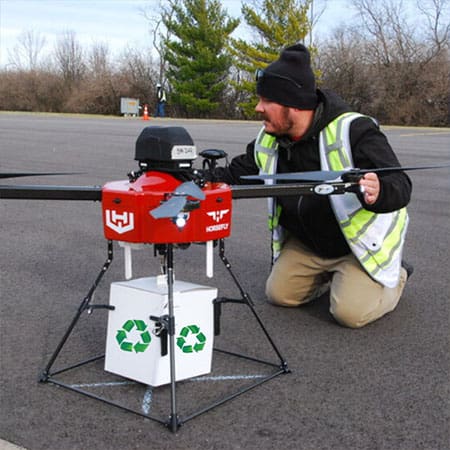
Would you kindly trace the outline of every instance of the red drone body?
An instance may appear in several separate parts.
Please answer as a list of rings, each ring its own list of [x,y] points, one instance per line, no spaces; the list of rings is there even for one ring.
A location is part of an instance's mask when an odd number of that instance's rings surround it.
[[[229,236],[231,232],[232,195],[230,186],[224,183],[214,183],[206,182],[202,189],[204,200],[191,199],[187,196],[187,206],[174,217],[154,218],[150,213],[173,197],[173,192],[183,183],[171,175],[163,172],[150,171],[145,173],[134,181],[125,180],[106,183],[102,190],[102,199],[104,234],[106,239],[134,243],[180,243],[203,242],[225,238]]]

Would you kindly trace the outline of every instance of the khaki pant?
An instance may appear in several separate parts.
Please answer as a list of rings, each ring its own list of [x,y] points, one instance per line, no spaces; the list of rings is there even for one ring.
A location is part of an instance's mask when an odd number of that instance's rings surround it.
[[[397,306],[407,278],[406,270],[402,268],[398,286],[394,288],[387,288],[376,282],[366,273],[357,260],[352,254],[340,258],[326,259],[314,255],[295,238],[289,237],[284,245],[281,253],[273,267],[266,284],[266,294],[271,302],[279,306],[295,307],[306,303],[323,294],[329,287],[330,291],[330,312],[339,323],[347,327],[358,328],[376,320],[392,310]]]

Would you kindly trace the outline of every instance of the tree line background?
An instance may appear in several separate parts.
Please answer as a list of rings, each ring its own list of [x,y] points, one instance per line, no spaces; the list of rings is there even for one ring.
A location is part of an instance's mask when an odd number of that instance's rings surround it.
[[[65,31],[52,50],[43,57],[46,41],[35,29],[23,31],[6,67],[0,70],[0,110],[88,113],[116,115],[120,113],[120,97],[137,98],[153,111],[156,101],[156,84],[161,83],[165,87],[168,98],[167,113],[173,117],[236,119],[255,119],[253,108],[256,103],[254,73],[276,59],[281,49],[296,42],[302,42],[310,48],[319,87],[336,90],[356,111],[372,115],[384,124],[443,126],[450,125],[450,23],[449,0],[421,0],[407,13],[402,0],[354,0],[350,2],[358,13],[352,24],[339,26],[324,40],[314,31],[323,11],[313,11],[313,0],[242,0],[240,19],[231,17],[218,0],[168,0],[161,3],[157,11],[143,8],[141,12],[149,25],[149,48],[125,48],[120,57],[112,58],[108,44],[100,43],[83,49],[74,31]],[[241,22],[245,24],[251,38],[234,37],[233,33]]]

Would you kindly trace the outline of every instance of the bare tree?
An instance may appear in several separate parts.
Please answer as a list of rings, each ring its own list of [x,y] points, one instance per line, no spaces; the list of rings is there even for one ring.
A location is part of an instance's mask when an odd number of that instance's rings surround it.
[[[362,35],[367,37],[367,42],[372,56],[375,63],[387,66],[398,61],[406,62],[416,57],[415,50],[416,47],[413,29],[408,23],[405,16],[405,9],[402,0],[379,0],[375,2],[371,0],[353,0],[353,4],[359,13],[361,21],[360,32]]]
[[[164,84],[166,83],[166,76],[165,76],[167,68],[166,53],[166,47],[165,43],[171,38],[171,32],[163,25],[166,21],[173,17],[174,13],[174,8],[179,2],[179,0],[172,0],[168,2],[161,1],[157,8],[151,7],[141,9],[141,13],[148,22],[149,24],[149,30],[152,40],[152,47],[158,55],[158,71],[157,82]]]
[[[100,77],[106,73],[110,71],[110,51],[107,43],[94,43],[89,52],[88,57],[88,68],[90,72],[93,76]]]
[[[129,96],[139,98],[141,102],[152,104],[155,97],[154,80],[157,79],[157,71],[153,62],[150,50],[138,50],[131,48],[126,48],[122,56],[120,66],[120,72],[122,80],[122,90],[121,92],[123,96]]]
[[[36,70],[39,65],[39,57],[46,43],[46,38],[39,33],[33,30],[26,30],[21,33],[17,39],[18,44],[14,46],[13,51],[9,51],[9,64],[17,70]]]
[[[318,53],[315,62],[315,64],[321,75],[318,81],[321,88],[330,88],[338,92],[356,111],[366,111],[370,108],[371,100],[375,94],[373,82],[370,75],[371,69],[371,65],[367,60],[367,53],[364,42],[362,42],[355,30],[344,28],[338,28],[334,32],[326,45]]]
[[[441,52],[449,50],[450,24],[450,0],[422,0],[417,2],[418,27],[411,18],[412,13],[408,16],[403,0],[379,0],[375,2],[371,0],[353,0],[353,4],[359,12],[362,26],[360,28],[362,35],[368,37],[375,62],[388,65],[392,62],[419,62],[423,67]]]
[[[355,108],[364,113],[373,115],[385,123],[415,125],[448,125],[448,99],[450,88],[450,63],[448,5],[450,0],[421,0],[420,7],[415,10],[406,10],[402,0],[353,0],[352,4],[359,13],[360,20],[351,27],[341,27],[322,47],[319,52],[319,60],[320,68],[323,73],[323,85],[328,86],[339,92]]]
[[[94,44],[88,50],[87,54],[86,71],[82,80],[67,98],[65,105],[70,111],[84,113],[116,114],[119,110],[120,98],[120,83],[113,69],[110,59],[108,44],[99,42]]]
[[[422,0],[421,2],[417,2],[417,6],[422,15],[425,19],[427,25],[424,32],[428,49],[426,61],[428,61],[434,58],[443,52],[449,52],[450,48],[450,0]]]
[[[64,79],[68,88],[71,88],[82,80],[86,70],[86,65],[84,59],[83,49],[77,39],[75,31],[66,31],[58,41],[55,50],[55,57],[58,68]]]
[[[322,16],[326,9],[327,0],[317,1],[311,0],[309,9],[310,29],[308,37],[309,43],[309,47],[313,47],[314,43],[315,36],[314,32],[316,27],[319,23]]]

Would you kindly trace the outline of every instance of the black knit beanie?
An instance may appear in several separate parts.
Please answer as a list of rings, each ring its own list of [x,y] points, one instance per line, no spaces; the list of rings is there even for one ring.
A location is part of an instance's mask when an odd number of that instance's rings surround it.
[[[257,94],[279,104],[300,109],[309,110],[316,108],[318,100],[315,83],[315,78],[310,63],[310,56],[309,52],[305,46],[301,44],[296,44],[283,50],[278,59],[272,63],[263,71],[263,75],[258,77],[257,84]]]

